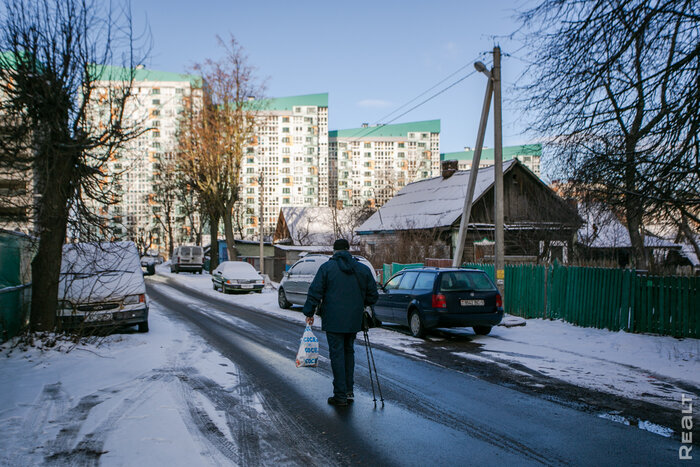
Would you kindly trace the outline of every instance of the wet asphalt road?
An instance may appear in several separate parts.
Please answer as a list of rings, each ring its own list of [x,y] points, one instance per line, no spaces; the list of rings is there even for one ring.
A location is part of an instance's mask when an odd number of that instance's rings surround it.
[[[230,304],[188,289],[160,283],[157,287],[148,286],[149,297],[177,319],[186,322],[214,348],[235,363],[251,388],[262,397],[266,412],[274,414],[275,436],[248,433],[247,445],[256,446],[245,459],[248,465],[267,463],[259,445],[268,450],[280,450],[286,463],[301,465],[531,465],[671,465],[678,462],[678,441],[600,418],[548,400],[488,382],[467,374],[429,363],[395,352],[375,348],[374,352],[386,405],[374,407],[361,333],[356,342],[356,403],[346,408],[327,406],[326,399],[332,392],[330,363],[322,358],[318,368],[295,368],[294,359],[303,329],[302,324]],[[191,303],[183,303],[167,293],[170,286],[192,297]],[[328,356],[325,333],[318,331],[321,355]]]

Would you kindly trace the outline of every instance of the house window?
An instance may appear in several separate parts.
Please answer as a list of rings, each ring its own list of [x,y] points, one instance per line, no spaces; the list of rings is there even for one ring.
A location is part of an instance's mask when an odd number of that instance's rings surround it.
[[[369,142],[365,142],[364,144],[364,148],[371,148],[371,143]]]
[[[160,93],[160,89],[158,88],[153,88],[151,94],[155,95],[159,95]]]
[[[152,101],[152,105],[160,105],[160,99],[153,99]]]

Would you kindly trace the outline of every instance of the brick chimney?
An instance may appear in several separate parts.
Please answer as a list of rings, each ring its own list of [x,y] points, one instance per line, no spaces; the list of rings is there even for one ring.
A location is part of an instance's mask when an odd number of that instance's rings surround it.
[[[446,160],[441,162],[441,172],[443,179],[447,179],[453,175],[458,169],[458,160]]]

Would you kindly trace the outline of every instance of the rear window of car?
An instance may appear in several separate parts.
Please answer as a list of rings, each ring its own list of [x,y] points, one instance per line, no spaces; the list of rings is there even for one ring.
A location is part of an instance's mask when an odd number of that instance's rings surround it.
[[[190,255],[191,253],[191,247],[181,247],[180,250],[180,255]]]
[[[435,279],[435,273],[430,273],[425,272],[419,274],[413,288],[416,290],[423,290],[432,289]]]
[[[440,280],[440,291],[490,291],[495,290],[495,287],[486,274],[482,272],[474,271],[455,271],[443,273]]]
[[[398,288],[400,290],[409,290],[413,289],[414,285],[419,274],[418,272],[408,272],[404,274],[404,278],[401,282]]]
[[[201,247],[193,247],[192,250],[192,254],[195,255],[201,256],[203,253],[203,251]]]

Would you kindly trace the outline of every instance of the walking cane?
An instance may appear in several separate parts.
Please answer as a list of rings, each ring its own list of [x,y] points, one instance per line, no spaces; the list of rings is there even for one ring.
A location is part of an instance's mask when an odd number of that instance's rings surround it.
[[[369,373],[373,396],[373,401],[376,408],[377,402],[374,386],[374,379],[376,379],[378,391],[380,396],[380,400],[382,404],[382,407],[384,407],[384,401],[379,381],[372,349],[370,341],[368,335],[368,330],[363,327],[363,334],[368,363]],[[374,373],[374,378],[373,380],[372,373]]]

